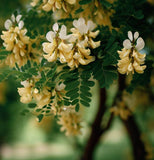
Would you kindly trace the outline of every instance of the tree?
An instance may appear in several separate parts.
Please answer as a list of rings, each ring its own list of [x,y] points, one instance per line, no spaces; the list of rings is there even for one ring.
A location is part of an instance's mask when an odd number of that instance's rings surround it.
[[[149,88],[151,75],[153,67],[153,59],[152,50],[146,52],[149,54],[143,54],[139,51],[144,48],[145,44],[144,39],[151,38],[151,34],[153,23],[149,20],[151,13],[146,10],[152,11],[153,7],[145,0],[128,0],[130,1],[115,0],[67,0],[63,1],[53,0],[33,0],[28,8],[24,10],[14,12],[10,19],[6,20],[5,25],[5,31],[2,31],[1,39],[4,41],[3,46],[0,51],[0,56],[1,62],[7,64],[8,68],[3,69],[0,75],[0,80],[2,81],[12,76],[23,86],[18,89],[21,103],[28,103],[29,109],[24,110],[23,115],[30,111],[37,116],[39,122],[46,116],[54,115],[57,119],[57,123],[61,125],[61,129],[67,136],[72,135],[77,135],[81,133],[81,107],[90,107],[91,98],[92,96],[91,89],[97,80],[100,88],[100,104],[94,121],[91,127],[92,131],[84,150],[81,159],[85,160],[89,160],[93,159],[94,150],[100,138],[111,126],[115,116],[118,115],[128,132],[133,147],[134,159],[139,160],[146,159],[147,155],[146,148],[141,138],[141,132],[134,118],[132,109],[127,103],[125,99],[125,91],[132,93],[136,88],[141,86]],[[117,83],[117,90],[113,101],[110,106],[106,105],[107,95],[107,90],[113,83]],[[105,114],[109,112],[108,121],[105,126],[101,126]],[[127,77],[131,77],[130,83],[126,83]],[[140,35],[144,38],[139,37]]]

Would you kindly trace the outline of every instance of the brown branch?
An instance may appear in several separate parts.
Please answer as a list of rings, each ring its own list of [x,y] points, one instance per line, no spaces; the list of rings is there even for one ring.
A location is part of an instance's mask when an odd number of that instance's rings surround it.
[[[106,100],[106,93],[105,89],[101,89],[100,96],[100,103],[98,111],[96,115],[96,117],[92,125],[92,129],[91,134],[87,142],[87,144],[83,153],[81,160],[92,160],[93,158],[93,154],[96,146],[102,134],[110,128],[113,120],[114,115],[112,112],[105,128],[102,129],[101,127],[101,123],[106,110],[105,102]],[[133,116],[132,114],[127,120],[125,120],[121,119],[123,123],[126,128],[132,144],[133,149],[134,157],[135,160],[145,160],[147,153],[146,153],[144,144],[141,139],[141,133]],[[122,100],[122,94],[126,87],[125,80],[125,76],[123,75],[119,75],[118,88],[118,90],[114,100],[112,106],[116,105],[116,104],[118,100]]]
[[[127,120],[125,120],[121,118],[120,118],[124,125],[127,131],[131,141],[133,149],[134,159],[135,160],[145,160],[146,158],[147,152],[146,154],[145,146],[141,139],[141,133],[139,128],[135,120],[133,115],[129,116]],[[119,95],[117,96],[121,96],[116,98],[122,99],[122,93],[124,90],[126,86],[125,81],[125,76],[121,75],[119,75]]]
[[[112,112],[110,115],[109,121],[108,119],[107,125],[103,128],[101,130],[100,135],[102,135],[105,131],[109,130],[113,121],[114,115]]]
[[[100,138],[102,130],[101,128],[101,124],[103,116],[106,110],[105,102],[106,100],[106,91],[104,88],[100,90],[100,102],[98,111],[96,115],[96,117],[92,125],[92,129],[91,134],[87,142],[87,144],[84,151],[82,156],[81,159],[82,160],[92,160],[93,158],[93,153],[96,146]]]
[[[129,116],[127,120],[121,119],[121,120],[123,123],[127,131],[131,141],[133,149],[134,159],[135,160],[145,160],[146,158],[147,153],[145,149],[145,146],[141,139],[141,133],[133,116],[134,115],[130,116]]]

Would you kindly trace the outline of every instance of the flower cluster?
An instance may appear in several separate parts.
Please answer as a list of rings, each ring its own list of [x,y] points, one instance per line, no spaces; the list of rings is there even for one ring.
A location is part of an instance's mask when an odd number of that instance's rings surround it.
[[[98,30],[94,32],[93,31],[96,27],[96,26],[93,22],[89,20],[86,25],[84,18],[79,18],[78,20],[74,20],[73,23],[74,28],[70,28],[72,33],[73,34],[67,35],[67,29],[65,25],[62,25],[61,29],[59,31],[59,26],[56,22],[53,26],[53,31],[48,32],[46,36],[46,37],[49,42],[47,42],[43,43],[43,49],[45,53],[48,53],[43,57],[45,58],[50,62],[56,61],[59,57],[60,62],[63,63],[67,63],[67,65],[71,68],[76,68],[80,65],[78,64],[86,65],[95,60],[95,57],[90,55],[92,53],[91,52],[90,48],[94,49],[100,46],[100,41],[96,42],[93,41],[93,38],[97,38],[95,37],[99,34]]]
[[[35,82],[38,81],[39,77],[35,77],[35,78],[21,82],[21,84],[25,87],[21,88],[18,88],[18,92],[21,97],[20,96],[20,101],[23,103],[29,103],[34,99],[36,101],[37,105],[37,107],[42,108],[44,106],[49,104],[50,103],[50,99],[52,95],[52,93],[47,89],[49,88],[45,87],[40,91],[36,88],[35,87]]]
[[[21,66],[26,63],[27,60],[29,55],[30,49],[29,44],[30,46],[30,40],[28,36],[26,36],[27,30],[22,27],[24,27],[24,23],[21,19],[22,16],[20,15],[19,14],[16,18],[13,14],[11,17],[11,19],[6,20],[5,24],[4,25],[7,31],[2,31],[3,34],[1,36],[2,40],[4,40],[3,46],[5,47],[7,51],[11,51],[13,53],[9,55],[8,56],[6,60],[6,64],[10,66],[11,67],[13,67],[15,64],[16,63],[20,66]]]
[[[51,9],[54,13],[56,10],[62,9],[66,12],[68,11],[67,7],[69,6],[67,5],[72,5],[76,3],[76,0],[43,0],[43,3],[41,5],[43,10],[47,12],[51,11]],[[37,5],[39,1],[40,0],[34,0],[31,2],[31,6],[33,6],[33,7]]]
[[[52,92],[48,89],[50,88],[45,87],[41,90],[37,90],[39,89],[35,88],[35,84],[39,79],[40,78],[38,75],[37,77],[33,77],[33,79],[24,81],[20,83],[25,87],[19,88],[18,87],[18,92],[21,97],[20,96],[20,101],[23,103],[29,103],[33,101],[35,101],[37,105],[37,110],[39,110],[44,111],[41,113],[46,115],[46,108],[45,106],[49,106],[47,108],[50,108],[49,113],[53,115],[57,115],[59,117],[57,123],[61,125],[61,131],[65,131],[67,136],[70,135],[76,135],[81,133],[80,128],[81,130],[81,124],[80,126],[81,118],[81,114],[80,116],[79,112],[75,112],[75,110],[74,106],[69,106],[65,107],[63,104],[61,107],[58,107],[58,101],[61,101],[63,98],[61,92],[63,92],[65,87],[65,86],[63,83],[59,85],[58,84]],[[55,97],[54,98],[51,102],[51,97]],[[35,115],[40,114],[34,112]]]
[[[126,107],[126,105],[124,101],[120,101],[116,103],[118,104],[117,105],[111,108],[110,111],[111,112],[115,114],[115,115],[119,115],[122,119],[127,120],[130,115],[131,115],[131,111]]]
[[[81,117],[80,113],[76,112],[75,111],[74,106],[70,106],[68,107],[67,105],[67,110],[60,113],[60,115],[59,119],[57,123],[61,125],[62,127],[61,126],[61,131],[65,131],[66,136],[75,135],[81,134]]]
[[[126,39],[123,43],[124,49],[123,47],[122,51],[118,51],[118,52],[120,59],[118,62],[118,71],[122,74],[126,74],[133,73],[134,75],[134,71],[135,71],[140,74],[144,72],[144,70],[146,67],[147,66],[142,64],[144,64],[146,54],[142,54],[138,52],[143,49],[145,44],[143,39],[140,37],[138,32],[136,32],[135,31],[134,36],[130,30],[128,33],[128,35],[129,39]]]

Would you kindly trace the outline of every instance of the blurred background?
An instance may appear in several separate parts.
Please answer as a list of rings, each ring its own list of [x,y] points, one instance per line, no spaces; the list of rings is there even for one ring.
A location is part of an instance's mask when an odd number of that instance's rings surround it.
[[[41,123],[36,122],[36,117],[29,114],[25,116],[21,114],[22,112],[27,106],[19,102],[20,97],[17,92],[18,84],[13,79],[9,79],[8,81],[0,84],[0,160],[73,160],[78,159],[81,153],[82,147],[85,143],[90,132],[90,130],[87,124],[89,124],[93,121],[98,104],[98,85],[95,85],[92,91],[93,93],[93,98],[90,109],[85,108],[83,111],[84,116],[82,125],[83,127],[82,132],[83,134],[76,137],[66,137],[65,134],[60,132],[60,127],[56,123],[53,117],[47,117],[43,119]],[[114,122],[111,129],[103,135],[95,153],[95,160],[131,160],[132,158],[131,143],[123,126],[121,122],[118,118],[115,118]],[[135,116],[138,124],[143,132],[143,141],[145,142],[148,153],[149,151],[148,159],[152,159],[154,147],[154,116],[153,93],[150,93],[144,88],[139,88],[131,95],[127,95],[128,102],[131,106],[135,108]],[[0,0],[0,35],[2,30],[4,30],[4,23],[6,19],[10,18],[13,11],[19,8],[27,7],[29,0]],[[116,87],[116,83],[109,88],[108,93],[108,99],[107,104],[110,105],[114,93],[113,92]],[[150,84],[153,92],[154,92],[154,76],[153,76]],[[0,39],[0,46],[2,45],[2,41]]]

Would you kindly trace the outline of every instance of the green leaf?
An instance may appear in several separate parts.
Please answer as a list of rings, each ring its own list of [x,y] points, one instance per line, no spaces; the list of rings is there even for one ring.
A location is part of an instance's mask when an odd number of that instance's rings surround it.
[[[75,111],[78,112],[80,107],[80,105],[78,103],[75,107]]]
[[[79,99],[74,99],[71,104],[74,105],[78,103],[79,101]]]
[[[81,84],[87,86],[92,87],[96,84],[92,81],[87,81],[83,80],[81,83]]]
[[[67,97],[69,97],[74,94],[78,92],[79,90],[79,88],[74,88],[73,90],[69,90],[66,94]]]
[[[83,86],[83,84],[80,88],[81,91],[90,91],[90,87],[86,86]]]
[[[144,16],[142,12],[142,10],[138,10],[137,12],[136,10],[133,16],[137,19],[143,19],[144,17]]]
[[[81,7],[75,11],[75,15],[76,14],[83,12],[85,10]]]
[[[64,104],[65,106],[69,106],[71,103],[69,101],[65,100],[64,99]]]
[[[91,3],[92,0],[83,0],[79,1],[80,6],[81,5],[85,5],[89,3]]]
[[[81,93],[80,96],[82,99],[88,103],[91,102],[91,99],[86,96],[86,95]]]
[[[64,83],[66,82],[63,83],[66,84],[65,91],[66,90],[71,90],[75,88],[80,84],[79,81],[70,81],[69,84]]]
[[[106,0],[101,0],[100,2],[102,5],[103,6],[108,9],[112,7],[112,4]]]
[[[93,72],[94,78],[98,80],[100,84],[100,87],[102,88],[106,87],[104,88],[108,88],[113,82],[113,81],[117,79],[118,77],[117,69],[113,66],[105,66],[101,65],[104,63],[102,61],[98,60],[99,61],[96,61],[92,64],[94,65],[93,69]]]
[[[79,97],[79,93],[76,93],[70,96],[70,100],[73,100]]]
[[[91,105],[87,102],[83,100],[80,100],[80,103],[85,106],[88,107]]]
[[[1,51],[0,52],[0,56],[3,55],[4,56],[8,56],[6,55],[13,53],[11,51],[3,50]]]
[[[32,108],[34,108],[38,105],[34,103],[31,103],[27,105],[29,106],[27,107]]]
[[[40,114],[36,117],[38,118],[38,122],[41,122],[44,116],[43,114]]]
[[[43,109],[36,109],[36,112],[39,112]]]

